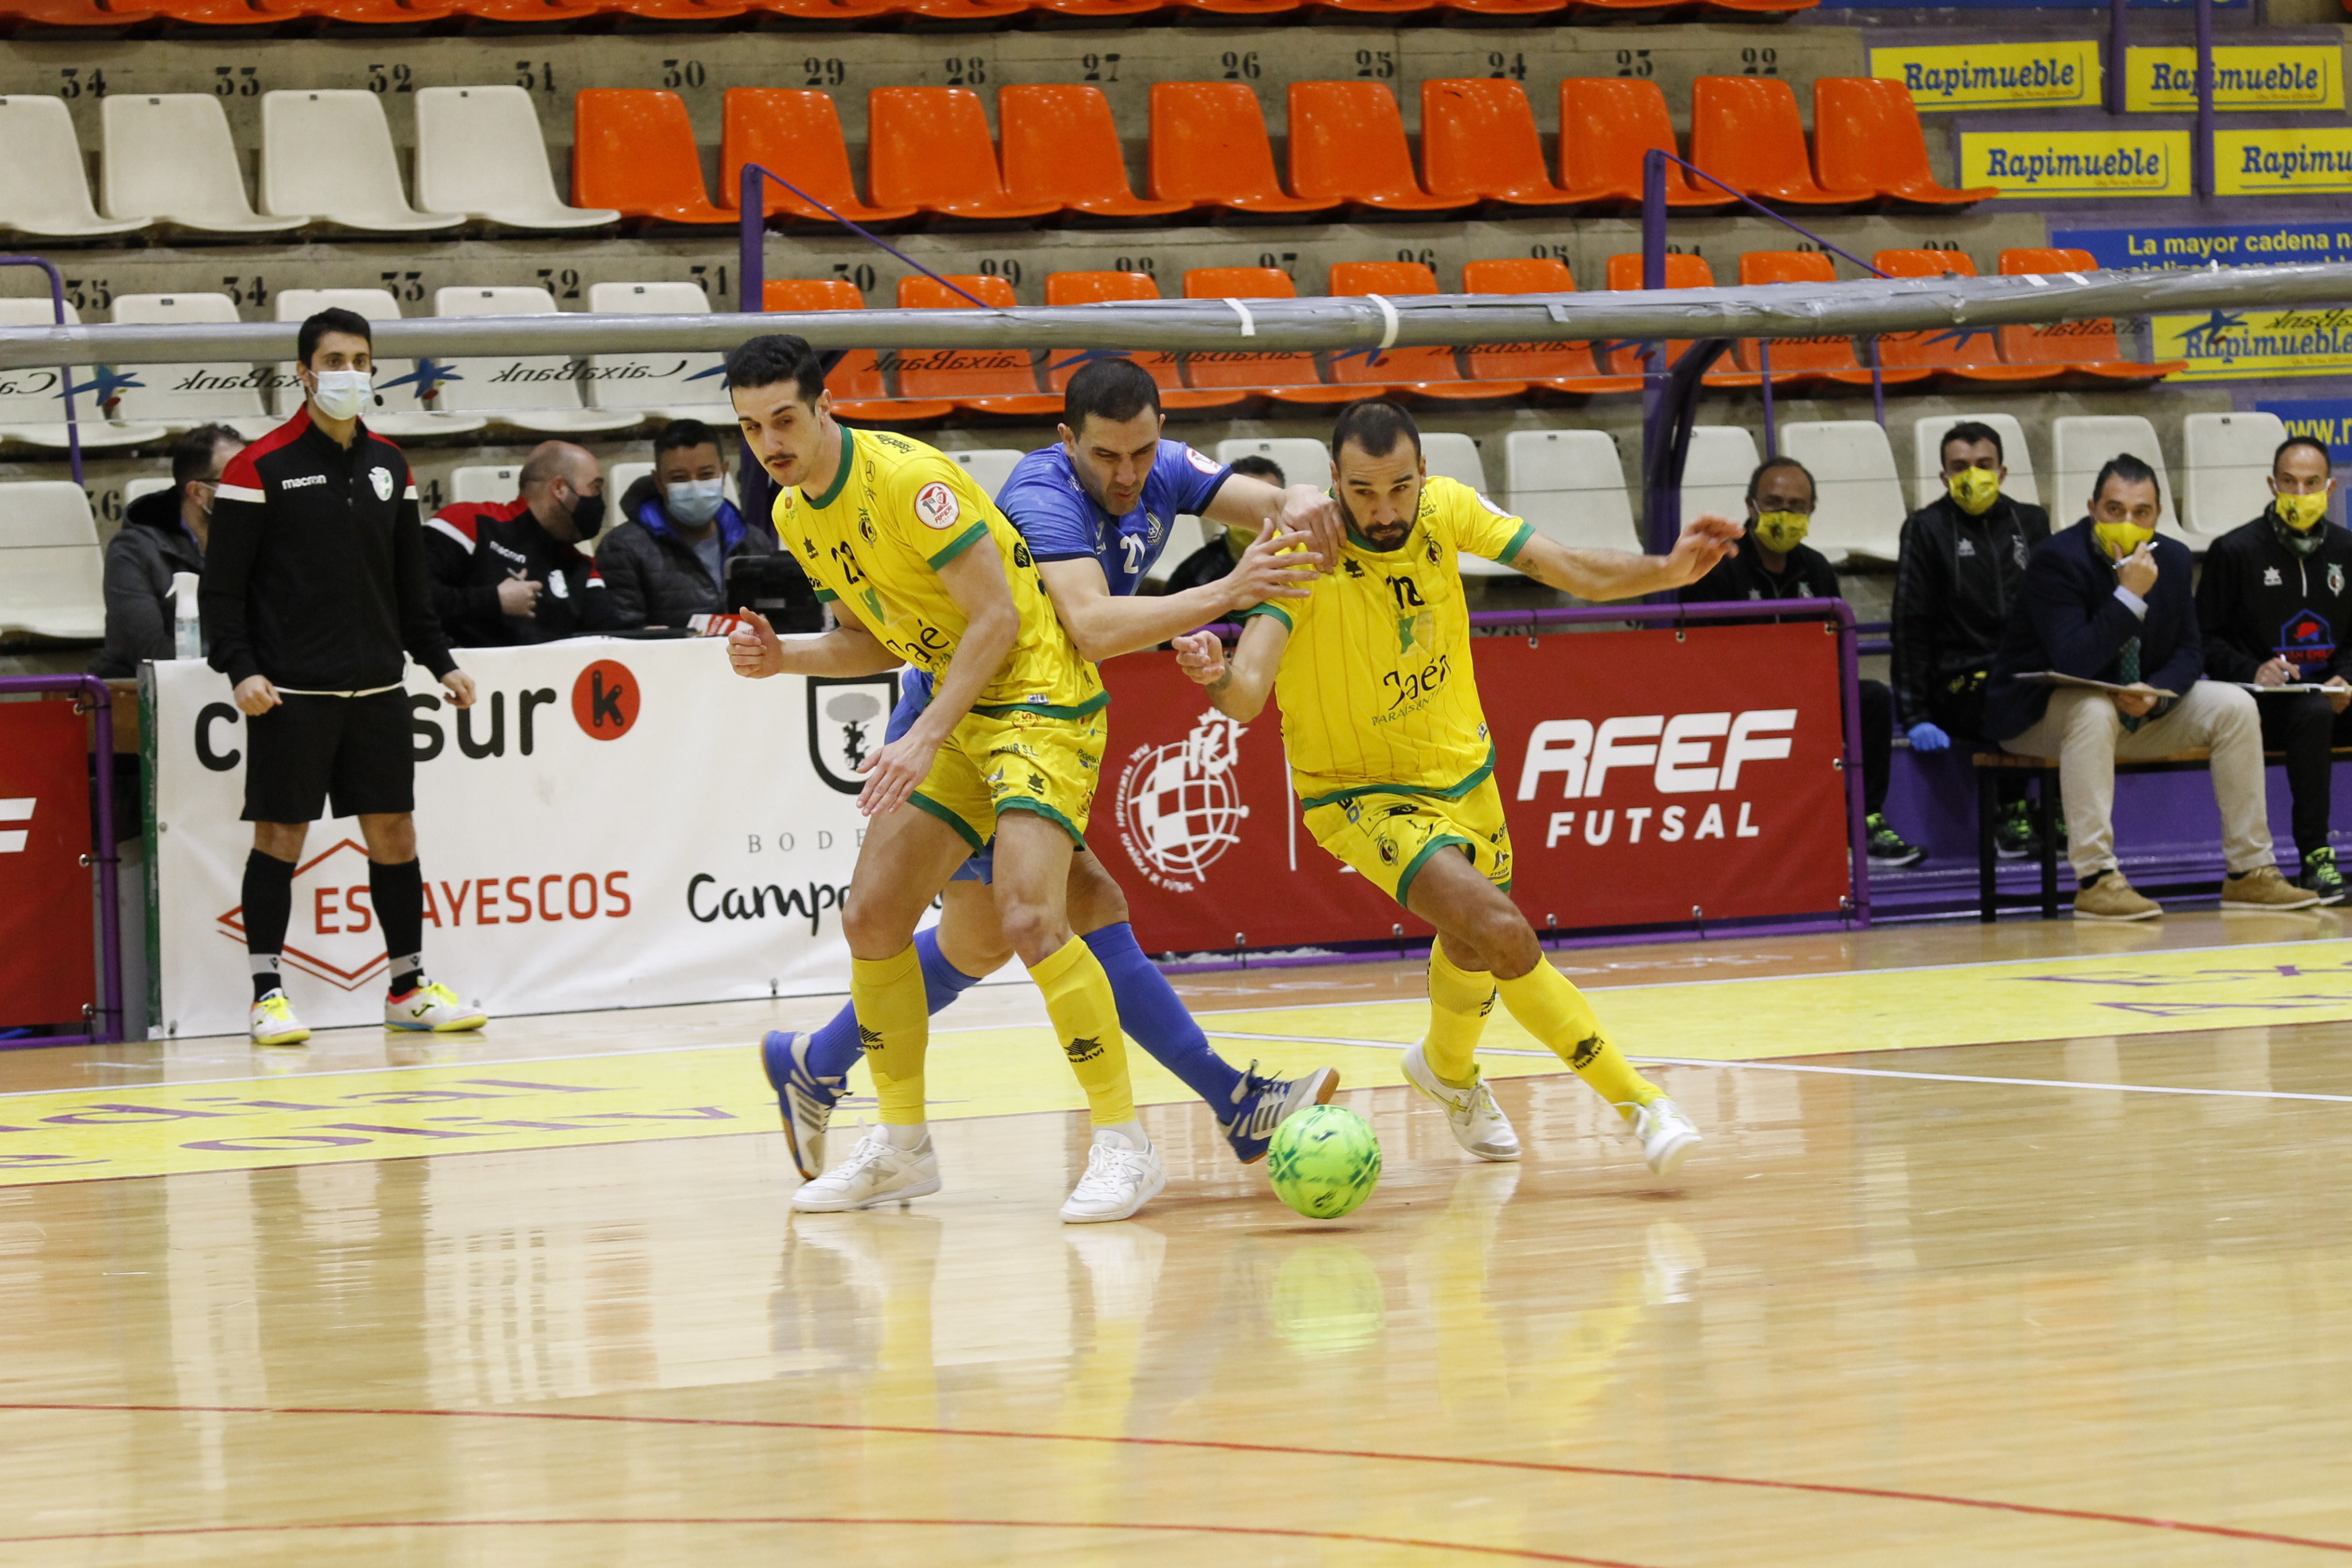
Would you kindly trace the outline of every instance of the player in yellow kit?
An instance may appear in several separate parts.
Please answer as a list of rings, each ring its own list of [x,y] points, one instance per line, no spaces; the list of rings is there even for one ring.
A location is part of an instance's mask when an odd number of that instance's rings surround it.
[[[818,360],[803,339],[778,334],[753,338],[730,355],[726,375],[745,440],[781,488],[772,514],[780,537],[836,612],[834,630],[782,640],[758,616],[730,638],[730,661],[739,674],[875,675],[910,663],[933,676],[934,698],[909,731],[869,758],[858,806],[873,821],[864,837],[842,919],[852,956],[852,998],[883,1121],[846,1163],[796,1191],[794,1207],[820,1211],[868,1207],[939,1191],[940,1176],[926,1123],[922,1076],[929,1011],[913,935],[923,914],[966,857],[995,837],[995,893],[1003,931],[1040,988],[1066,1054],[1086,1091],[1096,1132],[1087,1168],[1061,1213],[1069,1223],[1125,1219],[1165,1185],[1163,1165],[1135,1115],[1116,1002],[1099,961],[1068,925],[1064,894],[1100,772],[1107,695],[1095,667],[1076,653],[1045,594],[1025,543],[961,467],[932,448],[893,434],[849,430],[834,421]]]
[[[1693,582],[1738,545],[1739,526],[1710,516],[1689,524],[1667,557],[1565,548],[1452,479],[1425,477],[1418,430],[1402,406],[1378,399],[1346,408],[1333,434],[1335,492],[1349,526],[1337,570],[1315,583],[1309,597],[1253,609],[1230,662],[1213,632],[1177,639],[1181,664],[1230,717],[1253,719],[1271,695],[1280,697],[1284,742],[1307,824],[1321,845],[1439,931],[1430,957],[1431,1029],[1402,1063],[1409,1082],[1444,1106],[1458,1142],[1483,1159],[1517,1160],[1519,1142],[1480,1077],[1473,1053],[1497,994],[1511,1015],[1617,1108],[1655,1172],[1671,1172],[1701,1139],[1686,1116],[1627,1063],[1579,990],[1546,960],[1535,932],[1510,899],[1511,853],[1489,735],[1472,670],[1470,629],[1457,557],[1465,552],[1514,567],[1547,585],[1591,601],[1630,598]]]

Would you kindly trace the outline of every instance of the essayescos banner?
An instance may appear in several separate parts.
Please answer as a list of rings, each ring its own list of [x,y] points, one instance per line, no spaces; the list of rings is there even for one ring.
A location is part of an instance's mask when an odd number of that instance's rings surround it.
[[[1631,926],[1836,912],[1851,893],[1838,642],[1817,622],[1480,638],[1473,654],[1496,754],[1496,776],[1514,842],[1514,898],[1538,930]],[[1223,717],[1163,653],[1118,659],[1103,671],[1113,695],[1108,752],[1089,842],[1125,887],[1139,940],[1152,953],[1281,949],[1418,935],[1429,930],[1318,846],[1300,822],[1284,760],[1276,706],[1245,726]]]

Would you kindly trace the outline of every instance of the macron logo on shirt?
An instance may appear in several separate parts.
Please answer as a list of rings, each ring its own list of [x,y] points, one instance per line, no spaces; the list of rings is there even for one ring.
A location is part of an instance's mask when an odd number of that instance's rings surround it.
[[[320,474],[290,477],[281,481],[278,487],[282,491],[309,486],[324,485],[328,483],[327,476]]]

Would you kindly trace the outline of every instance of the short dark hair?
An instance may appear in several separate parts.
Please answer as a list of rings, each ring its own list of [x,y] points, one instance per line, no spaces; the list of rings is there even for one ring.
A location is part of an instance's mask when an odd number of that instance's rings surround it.
[[[1385,457],[1394,451],[1401,439],[1411,442],[1417,458],[1422,451],[1422,441],[1416,423],[1402,406],[1389,399],[1374,398],[1349,404],[1340,413],[1334,427],[1331,448],[1335,463],[1340,451],[1352,443],[1369,457]]]
[[[207,479],[218,449],[224,445],[241,450],[246,444],[244,437],[225,423],[204,423],[186,432],[173,443],[171,449],[172,476],[175,496],[183,497],[190,481]]]
[[[2157,486],[2159,507],[2163,504],[2162,486],[2154,469],[2146,462],[2130,454],[2119,454],[2108,460],[2099,471],[2094,485],[2091,500],[2095,503],[2111,476],[2129,484],[2148,483]]]
[[[1123,423],[1148,411],[1157,414],[1160,410],[1160,391],[1152,377],[1130,359],[1120,357],[1091,360],[1072,376],[1065,391],[1063,423],[1075,433],[1082,431],[1087,416],[1100,417],[1109,423]]]
[[[2005,452],[2000,433],[1990,424],[1976,421],[1963,421],[1956,423],[1946,432],[1937,448],[1939,465],[1951,444],[1959,443],[1972,444],[1988,442],[1994,446],[1997,457],[2005,461]]]
[[[1803,474],[1818,499],[1818,482],[1805,465],[1791,456],[1782,455],[1766,459],[1754,469],[1748,483],[1745,499],[1751,503],[1755,501],[1764,476],[1774,470],[1790,469]]]
[[[657,465],[664,454],[708,444],[719,449],[722,463],[726,453],[719,435],[712,426],[698,419],[683,418],[670,421],[658,431],[653,441],[653,453]]]
[[[373,346],[372,327],[367,319],[355,312],[339,308],[329,308],[312,314],[302,322],[298,334],[298,361],[309,366],[321,337],[331,332],[357,336]]]
[[[2333,470],[2333,451],[2326,444],[2315,437],[2305,434],[2294,434],[2287,437],[2274,452],[2271,469],[2275,472],[2279,463],[2289,451],[2298,446],[2307,447],[2317,453]]]
[[[1286,486],[1286,476],[1282,467],[1268,456],[1252,454],[1236,458],[1229,465],[1232,472],[1263,479],[1277,486]]]
[[[790,382],[795,383],[799,401],[813,404],[825,392],[824,371],[816,352],[805,340],[793,334],[761,334],[747,340],[729,354],[725,365],[726,384],[730,388],[756,389]]]

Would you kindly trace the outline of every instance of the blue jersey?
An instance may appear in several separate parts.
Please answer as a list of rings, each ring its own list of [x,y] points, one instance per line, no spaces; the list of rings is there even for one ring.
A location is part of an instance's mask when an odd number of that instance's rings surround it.
[[[1020,460],[996,497],[997,504],[1024,537],[1039,562],[1094,558],[1098,560],[1112,595],[1131,595],[1164,549],[1176,516],[1202,513],[1231,474],[1230,468],[1179,442],[1162,439],[1136,509],[1122,517],[1113,517],[1081,487],[1066,447],[1058,443],[1030,452]]]

